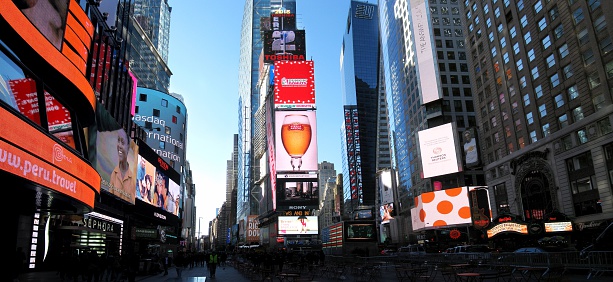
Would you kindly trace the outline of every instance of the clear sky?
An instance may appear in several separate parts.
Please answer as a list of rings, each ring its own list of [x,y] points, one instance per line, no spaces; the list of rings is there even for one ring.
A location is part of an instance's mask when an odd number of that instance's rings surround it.
[[[241,24],[244,7],[244,0],[216,1],[186,0],[169,0],[172,8],[169,59],[169,66],[172,72],[170,91],[183,95],[188,114],[187,159],[190,163],[196,187],[197,216],[201,217],[199,227],[202,234],[208,234],[208,224],[215,216],[225,199],[226,175],[226,163],[231,157],[234,134],[238,133],[238,74]],[[306,30],[306,41],[307,59],[314,60],[317,114],[318,162],[326,161],[334,163],[337,173],[341,173],[340,132],[342,121],[342,101],[340,75],[340,53],[350,0],[297,0],[297,27]]]

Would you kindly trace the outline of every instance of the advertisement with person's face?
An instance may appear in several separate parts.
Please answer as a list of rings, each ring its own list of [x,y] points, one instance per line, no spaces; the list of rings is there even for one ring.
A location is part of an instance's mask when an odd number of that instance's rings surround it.
[[[102,105],[98,103],[96,111],[96,124],[90,128],[90,149],[91,162],[100,175],[101,179],[101,186],[102,190],[110,193],[121,199],[133,204],[135,203],[137,166],[138,158],[138,146],[128,136],[128,135]]]
[[[138,158],[137,179],[136,190],[136,198],[150,204],[153,204],[154,188],[156,172],[156,167],[149,162],[143,157],[139,155]]]
[[[278,234],[283,235],[290,235],[309,234],[314,235],[318,234],[318,220],[317,216],[278,216]]]
[[[380,209],[381,223],[389,223],[390,220],[394,218],[392,217],[395,216],[394,204],[392,203],[388,203],[380,206]]]
[[[169,180],[167,176],[161,171],[157,169],[156,173],[154,189],[153,205],[154,205],[162,209],[167,211],[169,198],[168,197],[168,192]]]
[[[171,180],[169,180],[168,195],[167,199],[168,199],[167,209],[166,210],[171,213],[175,215],[178,215],[180,206],[180,198],[181,196],[180,191],[180,187],[178,184]]]
[[[275,111],[275,124],[276,168],[277,172],[286,171],[304,172],[313,171],[317,171],[318,167],[317,158],[317,124],[315,111]]]
[[[69,0],[13,0],[13,2],[39,31],[41,33],[59,50],[61,49],[65,26]]]

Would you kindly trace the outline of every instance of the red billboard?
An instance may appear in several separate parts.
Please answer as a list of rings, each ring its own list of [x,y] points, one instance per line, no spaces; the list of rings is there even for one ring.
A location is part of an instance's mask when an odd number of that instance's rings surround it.
[[[31,120],[40,125],[40,119],[39,108],[36,85],[36,81],[30,78],[26,78],[24,79],[9,80],[9,85],[14,96],[17,105],[20,112]],[[71,129],[71,119],[70,112],[60,103],[55,98],[45,91],[45,98],[48,126],[51,133]]]
[[[275,108],[315,108],[314,66],[313,61],[276,61],[274,64],[274,100]]]

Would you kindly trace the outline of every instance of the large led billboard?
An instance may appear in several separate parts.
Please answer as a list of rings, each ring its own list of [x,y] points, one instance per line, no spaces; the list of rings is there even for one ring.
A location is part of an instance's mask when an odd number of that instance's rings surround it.
[[[471,212],[471,208],[469,202],[467,187],[460,187],[444,190],[424,193],[415,198],[415,207],[411,209],[412,226],[414,231],[423,229],[436,228],[458,225],[468,225],[472,223]]]
[[[138,163],[136,185],[136,198],[147,203],[153,204],[154,189],[156,172],[156,167],[139,154],[138,159]]]
[[[319,204],[319,191],[317,173],[303,174],[291,174],[277,174],[276,182],[277,184],[276,190],[277,194],[276,197],[277,201],[276,205],[278,210],[301,210],[316,209]]]
[[[432,45],[432,37],[430,33],[430,22],[428,12],[428,4],[426,0],[410,0],[412,30],[415,40],[414,49],[417,60],[418,74],[419,76],[421,104],[425,104],[442,98],[438,85],[438,75],[436,71],[436,58],[434,55],[434,49]]]
[[[392,177],[395,177],[395,173],[391,170],[384,170],[380,172],[379,177],[379,183],[380,195],[381,204],[393,203],[394,201],[393,186],[393,182]]]
[[[377,241],[377,229],[374,221],[345,221],[344,224],[344,229],[345,241],[349,242],[354,241],[360,242]]]
[[[299,235],[303,234],[308,235],[318,235],[318,220],[317,216],[278,216],[278,235]]]
[[[68,11],[68,6],[69,0],[40,0],[38,1],[13,1],[22,12],[39,31],[42,34],[59,50],[61,50],[64,34],[66,22],[66,18]]]
[[[263,48],[264,54],[264,63],[273,63],[274,61],[285,60],[291,60],[296,61],[305,60],[306,56],[306,51],[305,30],[276,30],[272,31],[264,31],[264,44]]]
[[[136,198],[153,206],[157,207],[174,215],[178,216],[182,200],[182,192],[180,186],[180,175],[151,148],[145,143],[139,140],[140,144],[139,147],[138,166],[136,176]]]
[[[249,215],[248,218],[248,222],[246,240],[248,243],[255,242],[259,242],[260,240],[260,232],[259,223],[257,219],[258,215]]]
[[[424,130],[418,132],[421,157],[423,172],[423,178],[427,178],[454,173],[461,171],[461,164],[458,160],[456,134],[454,123],[448,123],[442,125]]]
[[[314,65],[313,61],[276,61],[274,64],[274,102],[275,108],[315,108]]]
[[[90,127],[89,133],[90,141],[89,149],[90,155],[90,160],[92,164],[101,177],[101,189],[129,203],[134,204],[136,191],[136,181],[138,157],[138,147],[135,143],[104,107],[102,104],[98,103],[96,109],[96,124]]]
[[[273,211],[277,209],[276,202],[276,175],[275,142],[273,124],[273,112],[271,103],[267,101],[266,104],[266,132],[267,150],[266,152],[268,156],[269,175],[271,187],[272,190],[270,194],[271,194],[272,205]]]
[[[490,225],[492,216],[491,213],[489,197],[487,186],[479,186],[475,187],[469,187],[469,196],[471,207],[471,215],[473,222],[473,226],[477,229],[485,229]]]
[[[467,168],[472,168],[480,166],[480,158],[478,142],[478,138],[476,128],[472,127],[462,132],[462,139],[464,158],[465,164]]]
[[[317,158],[317,132],[316,111],[275,111],[275,136],[276,154],[275,156],[277,172],[287,171],[300,172],[317,171],[318,167]]]

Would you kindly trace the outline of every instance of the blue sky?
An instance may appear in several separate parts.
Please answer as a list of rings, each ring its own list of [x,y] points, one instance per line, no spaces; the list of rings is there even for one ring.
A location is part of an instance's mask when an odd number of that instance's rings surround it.
[[[197,216],[202,218],[200,222],[201,234],[208,234],[208,224],[215,216],[216,209],[220,207],[225,199],[226,175],[226,163],[231,157],[234,134],[238,133],[238,75],[240,35],[244,5],[243,0],[217,1],[184,0],[169,0],[172,9],[169,66],[172,72],[170,91],[183,95],[188,114],[187,159],[190,163],[196,187]],[[342,101],[340,71],[340,52],[350,0],[297,0],[297,26],[306,30],[307,59],[314,60],[318,135],[318,162],[326,161],[334,163],[337,173],[341,173],[340,132],[342,121]]]

